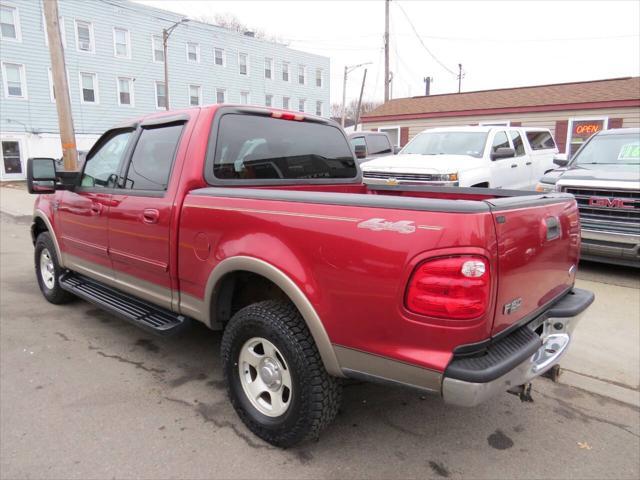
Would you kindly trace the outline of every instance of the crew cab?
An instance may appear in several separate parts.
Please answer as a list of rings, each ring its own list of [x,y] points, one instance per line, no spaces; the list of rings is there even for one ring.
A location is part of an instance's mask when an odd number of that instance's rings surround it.
[[[577,320],[593,299],[592,293],[574,287],[580,244],[578,212],[574,197],[565,193],[531,194],[497,190],[364,185],[344,130],[328,119],[259,107],[218,105],[150,115],[107,131],[87,154],[81,173],[56,173],[54,160],[34,159],[28,163],[29,188],[37,197],[32,228],[37,282],[46,300],[59,305],[79,297],[156,334],[177,333],[195,321],[222,332],[221,356],[229,397],[240,418],[256,436],[284,448],[317,435],[337,415],[343,377],[408,387],[433,394],[454,405],[473,406],[505,390],[515,391],[556,364],[566,351]]]
[[[576,197],[581,217],[582,233],[582,258],[587,260],[640,268],[640,128],[621,128],[600,131],[587,140],[570,160],[563,156],[557,156],[555,161],[560,168],[549,173],[542,178],[536,189],[543,192],[558,191],[571,193]]]
[[[445,186],[480,187],[533,190],[540,179],[545,173],[554,169],[553,158],[558,151],[549,129],[534,128],[481,126],[453,127],[428,129],[418,134],[395,156],[382,157],[368,162],[362,166],[365,183],[374,185],[385,184],[415,184]]]

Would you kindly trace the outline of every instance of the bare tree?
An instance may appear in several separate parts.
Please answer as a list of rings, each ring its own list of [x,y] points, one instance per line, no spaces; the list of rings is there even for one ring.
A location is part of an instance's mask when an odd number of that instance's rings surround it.
[[[229,12],[225,12],[221,13],[216,13],[212,15],[209,14],[201,15],[194,19],[204,23],[216,25],[229,30],[241,33],[250,32],[257,38],[280,43],[287,43],[277,36],[268,34],[262,29],[254,28],[246,24],[233,14]]]
[[[369,100],[363,100],[361,106],[360,116],[363,116],[379,107],[383,103]],[[356,116],[357,105],[358,103],[357,99],[352,99],[346,106],[346,118],[353,121],[355,120]],[[331,117],[341,117],[342,113],[342,104],[335,103],[331,105]]]

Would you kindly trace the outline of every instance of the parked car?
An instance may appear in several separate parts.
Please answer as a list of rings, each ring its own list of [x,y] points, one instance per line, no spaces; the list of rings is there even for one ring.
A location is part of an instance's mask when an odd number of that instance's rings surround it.
[[[364,182],[368,184],[416,184],[446,186],[481,187],[533,190],[540,179],[547,172],[554,169],[553,158],[558,151],[550,131],[546,129],[471,126],[428,129],[415,136],[396,156],[379,158],[362,165]]]
[[[395,154],[399,151],[398,147],[393,146],[388,135],[383,132],[363,131],[348,133],[349,140],[355,154],[357,160],[361,164],[365,162],[381,156],[386,156],[391,154]]]
[[[316,436],[337,415],[342,377],[408,387],[441,396],[446,403],[471,407],[507,390],[523,393],[524,385],[556,364],[566,351],[579,315],[593,301],[592,293],[574,288],[579,249],[578,213],[574,197],[563,193],[485,192],[457,188],[434,193],[429,189],[364,185],[344,130],[330,120],[264,108],[215,105],[201,108],[153,114],[106,132],[89,151],[81,173],[59,179],[52,159],[35,159],[28,163],[28,189],[38,194],[32,227],[36,277],[45,300],[60,305],[77,296],[156,334],[172,334],[197,321],[222,332],[221,357],[229,398],[240,418],[255,435],[283,448]]]
[[[564,155],[556,158],[556,163],[562,167],[543,177],[537,188],[540,192],[558,191],[571,193],[576,197],[579,207],[582,232],[582,259],[636,267],[640,267],[640,128],[625,128],[601,131],[592,136],[576,153],[570,161]]]

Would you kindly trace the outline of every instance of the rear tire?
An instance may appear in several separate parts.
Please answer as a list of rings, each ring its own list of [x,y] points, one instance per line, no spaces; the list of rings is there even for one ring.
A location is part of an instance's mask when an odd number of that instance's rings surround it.
[[[335,418],[341,401],[341,387],[338,380],[327,373],[313,339],[303,319],[295,307],[290,303],[269,300],[249,305],[235,314],[225,329],[222,341],[222,362],[230,401],[240,418],[253,433],[267,442],[278,447],[286,448],[311,438],[317,438],[322,430]]]
[[[55,305],[68,303],[77,298],[69,292],[62,289],[59,283],[59,278],[63,271],[59,263],[56,253],[55,245],[49,233],[44,231],[37,238],[35,246],[34,256],[36,277],[41,291],[46,300]]]

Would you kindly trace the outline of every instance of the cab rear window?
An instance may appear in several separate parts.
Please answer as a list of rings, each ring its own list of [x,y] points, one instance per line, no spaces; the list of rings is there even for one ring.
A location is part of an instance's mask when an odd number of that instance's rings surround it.
[[[235,181],[274,180],[352,179],[359,175],[350,146],[342,132],[337,127],[318,123],[279,119],[265,116],[229,113],[222,116],[218,128],[213,165],[213,173],[216,179]]]

